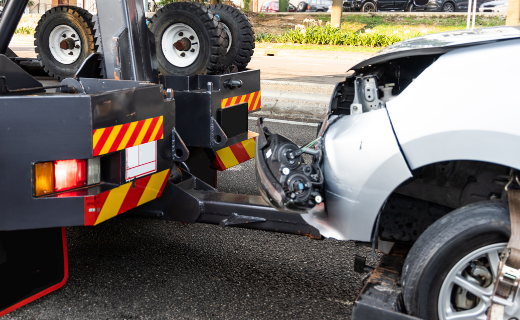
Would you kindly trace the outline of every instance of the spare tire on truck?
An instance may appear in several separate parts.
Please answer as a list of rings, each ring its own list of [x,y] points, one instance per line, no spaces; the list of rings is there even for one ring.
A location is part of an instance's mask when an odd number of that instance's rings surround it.
[[[160,9],[152,18],[149,26],[155,37],[157,50],[158,68],[161,73],[167,75],[177,75],[186,76],[200,74],[216,74],[223,69],[222,62],[226,53],[227,41],[223,26],[216,15],[203,4],[192,2],[175,2],[167,5]]]
[[[221,22],[228,37],[228,45],[226,49],[226,54],[222,63],[225,68],[235,64],[240,72],[245,69],[250,61],[254,52],[255,44],[255,38],[252,25],[247,16],[240,10],[231,6],[222,4],[214,4],[209,7],[220,19]]]
[[[97,50],[95,39],[94,25],[91,14],[87,11],[81,8],[65,6],[58,6],[49,10],[41,17],[35,30],[34,40],[35,49],[38,59],[41,63],[46,73],[50,76],[58,80],[70,77],[73,77],[83,62],[89,55]]]

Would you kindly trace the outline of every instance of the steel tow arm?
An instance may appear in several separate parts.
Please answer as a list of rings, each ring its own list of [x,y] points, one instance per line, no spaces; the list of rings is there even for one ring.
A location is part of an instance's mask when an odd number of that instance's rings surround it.
[[[511,184],[515,182],[520,185],[518,177],[514,174],[509,182],[505,187],[508,197],[510,211],[511,229],[511,236],[506,249],[501,253],[501,259],[498,270],[498,275],[493,294],[491,297],[491,306],[488,315],[488,320],[502,320],[504,316],[505,307],[512,305],[512,302],[507,300],[511,293],[517,295],[520,282],[520,189],[514,189],[510,188]]]

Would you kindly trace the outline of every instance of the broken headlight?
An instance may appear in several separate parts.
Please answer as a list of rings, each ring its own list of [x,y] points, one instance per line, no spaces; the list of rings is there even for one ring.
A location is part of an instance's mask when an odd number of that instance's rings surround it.
[[[269,203],[275,207],[285,211],[300,213],[305,213],[323,201],[322,192],[323,176],[317,163],[309,164],[305,164],[303,158],[304,153],[315,155],[321,151],[318,149],[313,149],[309,146],[306,148],[301,148],[286,138],[280,135],[271,133],[268,129],[263,127],[261,117],[258,121],[259,131],[259,135],[256,146],[256,174],[262,196]]]

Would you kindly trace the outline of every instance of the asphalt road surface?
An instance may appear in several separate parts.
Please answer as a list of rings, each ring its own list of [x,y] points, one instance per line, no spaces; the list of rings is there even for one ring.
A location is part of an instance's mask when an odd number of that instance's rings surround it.
[[[350,318],[353,303],[360,289],[363,275],[353,272],[353,256],[357,254],[368,257],[368,263],[374,265],[369,248],[331,239],[313,240],[308,237],[229,227],[223,228],[214,225],[177,223],[120,216],[95,227],[80,227],[68,228],[69,280],[64,287],[6,315],[5,319],[271,319],[343,319]],[[257,194],[252,161],[250,161],[218,175],[220,191]],[[266,122],[270,130],[284,135],[300,145],[312,140],[316,132],[316,126],[307,124],[299,125],[275,122]],[[250,129],[254,129],[255,121],[249,121]]]

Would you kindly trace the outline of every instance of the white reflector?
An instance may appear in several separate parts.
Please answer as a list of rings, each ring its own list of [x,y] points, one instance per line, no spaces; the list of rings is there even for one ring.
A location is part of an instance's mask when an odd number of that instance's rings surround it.
[[[87,178],[87,184],[90,185],[96,184],[100,183],[100,158],[95,158],[91,159],[88,159]]]

